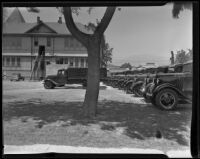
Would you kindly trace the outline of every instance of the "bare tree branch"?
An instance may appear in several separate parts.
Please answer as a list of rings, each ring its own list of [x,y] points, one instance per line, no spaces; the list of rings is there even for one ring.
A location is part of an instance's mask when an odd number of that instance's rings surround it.
[[[72,34],[74,36],[84,45],[86,46],[88,45],[89,37],[92,35],[84,33],[78,29],[74,22],[72,15],[72,12],[70,7],[63,7],[63,12],[65,20],[66,25],[69,30]]]
[[[116,9],[116,7],[107,7],[106,11],[100,23],[97,27],[94,34],[99,34],[100,36],[103,35],[104,32],[108,26],[113,16]]]

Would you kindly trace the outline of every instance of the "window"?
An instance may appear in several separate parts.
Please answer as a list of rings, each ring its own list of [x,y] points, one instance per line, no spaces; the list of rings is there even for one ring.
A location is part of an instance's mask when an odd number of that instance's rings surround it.
[[[73,66],[73,58],[71,58],[70,61],[70,66],[74,67]]]
[[[13,48],[17,47],[15,45],[15,41],[12,40],[11,43],[11,47],[15,47]]]
[[[88,59],[86,59],[86,67],[88,67]]]
[[[64,73],[64,70],[59,70],[58,73],[58,75],[64,75],[65,71]]]
[[[5,66],[5,57],[3,57],[2,60],[2,66]]]
[[[51,45],[51,38],[48,37],[47,40],[47,47],[50,47]]]
[[[21,40],[22,41],[20,37],[19,37],[15,39],[16,41],[15,40],[16,46],[17,48],[21,48],[21,42],[22,44]]]
[[[12,64],[11,62],[11,66],[15,66],[15,57],[12,57],[11,60]]]
[[[68,58],[65,58],[65,64],[68,64]]]
[[[84,67],[84,59],[82,57],[81,62],[81,67]]]
[[[6,60],[6,66],[10,66],[10,57],[7,57]]]
[[[20,57],[17,57],[17,66],[20,67]]]
[[[75,58],[75,67],[78,67],[79,59],[77,58]]]
[[[78,43],[78,47],[81,48],[84,46],[79,42]]]
[[[74,46],[77,48],[79,48],[79,41],[75,39],[74,40]]]
[[[64,64],[64,59],[62,58],[57,58],[56,60],[56,64]]]
[[[63,58],[60,58],[60,64],[63,64],[64,61]]]
[[[38,46],[38,38],[36,36],[34,39],[34,46]]]

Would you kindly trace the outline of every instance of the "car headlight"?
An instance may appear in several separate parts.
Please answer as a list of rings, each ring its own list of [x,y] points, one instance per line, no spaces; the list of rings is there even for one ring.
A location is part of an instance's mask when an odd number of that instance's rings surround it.
[[[148,88],[148,92],[151,93],[152,93],[155,86],[155,84],[153,84]]]
[[[140,90],[143,92],[145,92],[145,87],[144,87]]]
[[[156,84],[159,84],[160,81],[157,77]]]
[[[153,83],[157,85],[158,83],[159,85],[160,79],[156,78],[155,78],[153,79]]]

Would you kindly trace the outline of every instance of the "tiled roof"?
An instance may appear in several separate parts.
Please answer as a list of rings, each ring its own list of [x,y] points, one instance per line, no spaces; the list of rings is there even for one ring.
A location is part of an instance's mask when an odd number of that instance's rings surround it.
[[[36,26],[37,25],[39,24],[37,23],[14,23],[16,24],[10,23],[4,23],[3,26],[3,34],[7,34],[11,33],[16,34],[21,34],[25,33],[29,30]],[[42,22],[48,26],[58,34],[62,34],[67,35],[71,34],[67,28],[65,23],[59,24],[61,23],[53,22]],[[78,28],[80,30],[85,33],[90,34],[92,34],[92,31],[87,29],[84,25],[80,23],[76,23],[76,25]]]

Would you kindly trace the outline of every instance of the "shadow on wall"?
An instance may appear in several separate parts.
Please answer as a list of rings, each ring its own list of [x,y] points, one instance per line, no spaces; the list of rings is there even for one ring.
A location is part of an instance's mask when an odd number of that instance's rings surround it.
[[[38,99],[35,99],[24,102],[18,102],[3,104],[3,121],[9,121],[15,118],[20,119],[25,123],[30,117],[37,121],[41,119],[39,128],[46,124],[49,124],[58,121],[62,121],[67,124],[62,125],[64,126],[69,126],[79,124],[83,125],[96,124],[100,124],[101,129],[110,131],[114,130],[118,127],[124,127],[126,135],[132,138],[136,138],[142,140],[151,137],[164,138],[177,141],[180,145],[187,145],[189,144],[187,140],[184,135],[188,133],[185,126],[191,119],[191,109],[186,107],[181,107],[176,111],[163,111],[158,109],[151,105],[146,107],[142,107],[138,105],[131,103],[125,103],[105,100],[98,103],[98,114],[96,118],[92,120],[86,119],[82,116],[82,102],[56,102],[46,103]],[[107,123],[102,125],[102,121],[103,122]]]

